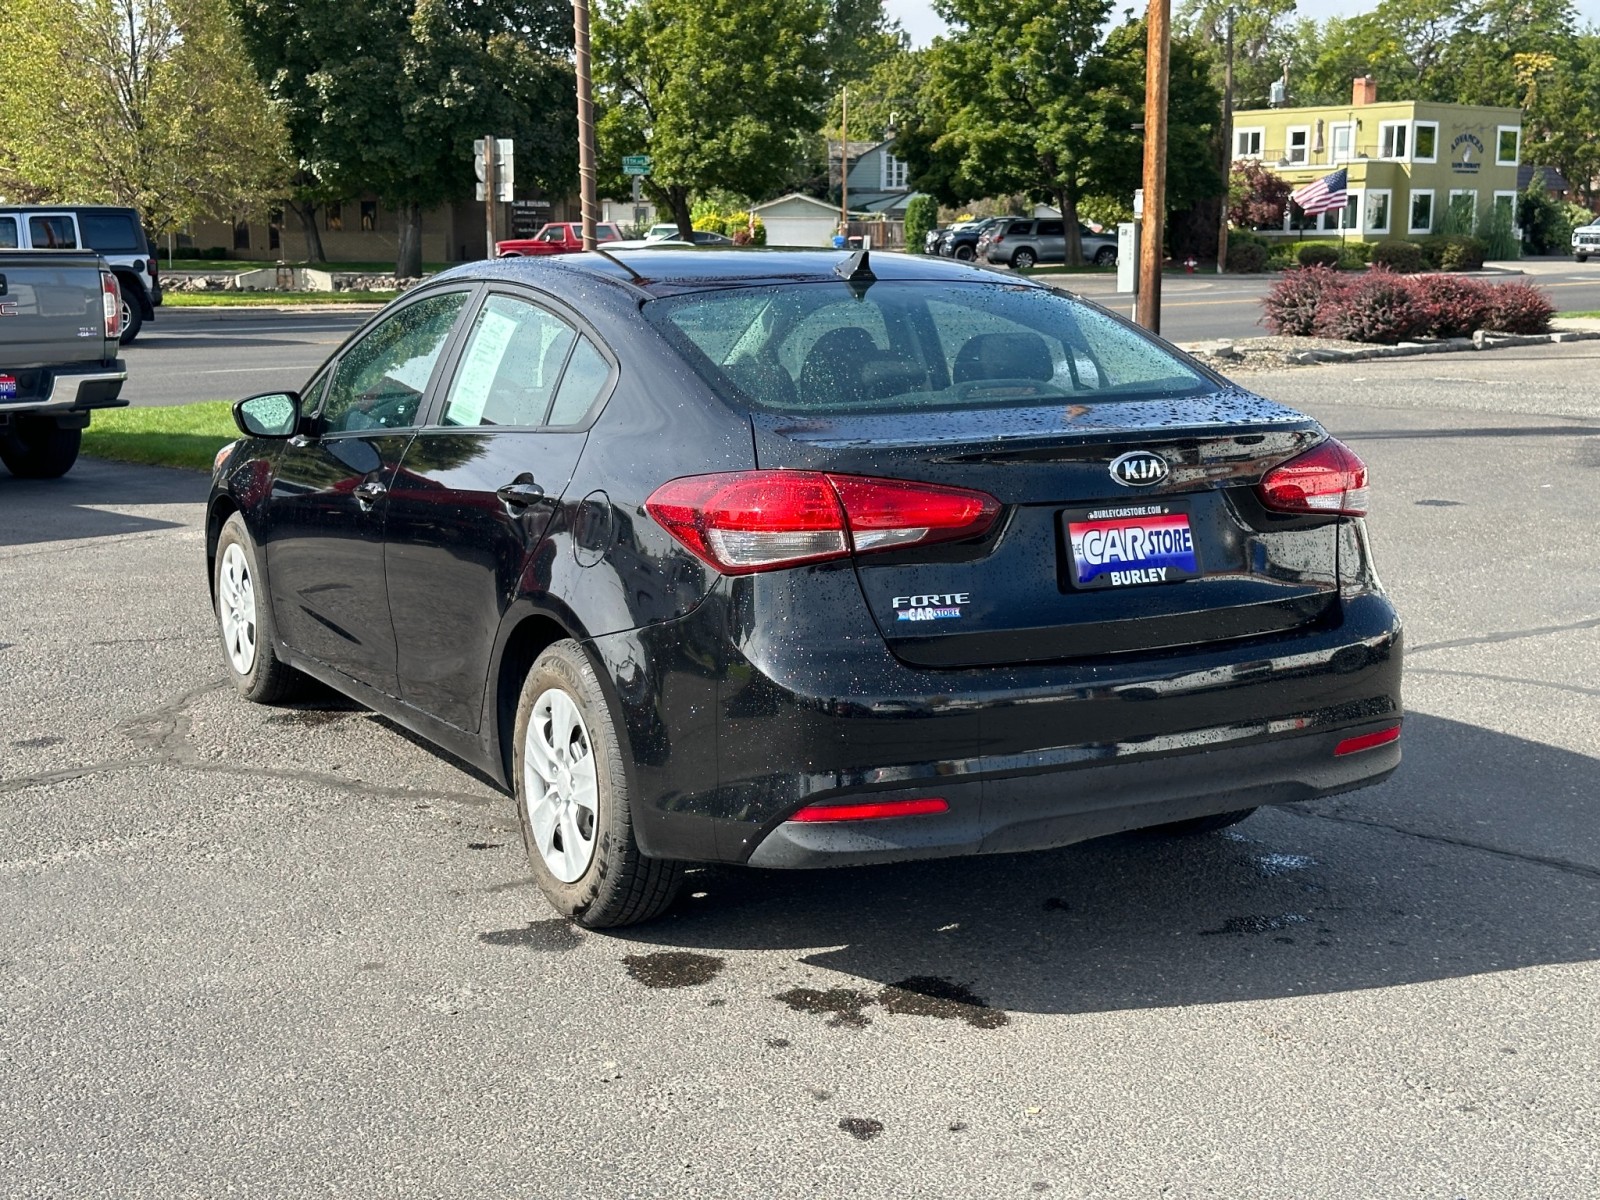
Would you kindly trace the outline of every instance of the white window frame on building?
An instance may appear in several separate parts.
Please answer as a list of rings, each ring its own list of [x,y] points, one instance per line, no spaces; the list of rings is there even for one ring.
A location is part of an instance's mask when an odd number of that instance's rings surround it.
[[[1365,194],[1367,202],[1363,205],[1366,210],[1361,228],[1362,234],[1372,234],[1389,235],[1393,226],[1393,200],[1392,189],[1368,189]],[[1384,217],[1384,223],[1381,227],[1367,223],[1377,212],[1379,206],[1375,203],[1376,197],[1382,197],[1382,213]]]
[[[886,150],[881,153],[880,184],[883,191],[906,190],[908,175],[907,161],[898,159]]]
[[[1410,161],[1417,164],[1436,164],[1438,160],[1438,152],[1440,136],[1440,123],[1436,121],[1413,121],[1410,140],[1412,155]],[[1431,130],[1433,137],[1433,154],[1425,157],[1419,153],[1419,134],[1424,129]]]
[[[1520,158],[1521,126],[1497,126],[1496,145],[1496,165],[1505,166],[1515,166],[1520,165]],[[1504,138],[1507,133],[1512,133],[1515,137],[1513,156],[1509,159],[1504,158],[1501,153]]]
[[[1337,122],[1331,124],[1329,130],[1329,162],[1334,164],[1351,162],[1354,157],[1355,135],[1355,126],[1353,122]],[[1340,150],[1340,140],[1342,134],[1344,138],[1344,148]]]
[[[1265,131],[1264,127],[1243,127],[1234,129],[1234,138],[1235,160],[1253,159],[1258,160],[1262,158]]]
[[[1408,216],[1408,234],[1431,234],[1435,216],[1435,189],[1413,189],[1410,193]],[[1416,218],[1417,214],[1416,208],[1417,202],[1420,197],[1427,197],[1427,220],[1419,225]]]
[[[1404,120],[1398,121],[1380,121],[1378,128],[1378,158],[1387,161],[1409,162],[1411,122]]]
[[[1470,196],[1472,200],[1472,207],[1469,224],[1469,228],[1475,228],[1477,220],[1476,208],[1478,195],[1477,189],[1451,189],[1449,193],[1449,212],[1453,213],[1455,206],[1455,201],[1458,196]]]
[[[1508,201],[1511,217],[1511,223],[1513,230],[1518,230],[1517,213],[1517,193],[1513,190],[1497,190],[1492,193],[1492,204],[1494,208],[1498,208],[1502,200]]]
[[[1285,133],[1284,162],[1289,165],[1308,165],[1310,160],[1311,126],[1287,126]],[[1298,147],[1294,144],[1297,134],[1300,140]]]

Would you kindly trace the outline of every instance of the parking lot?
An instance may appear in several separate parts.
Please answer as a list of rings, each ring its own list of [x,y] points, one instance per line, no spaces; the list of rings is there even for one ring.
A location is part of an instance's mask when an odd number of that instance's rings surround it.
[[[1600,534],[1600,343],[1255,374],[1245,384],[1316,415],[1372,466],[1378,563],[1407,623],[1405,763],[1381,788],[1256,816],[1230,832],[1187,842],[1129,835],[1041,854],[808,874],[707,869],[668,919],[614,934],[584,933],[554,919],[529,881],[509,799],[392,724],[332,696],[278,711],[243,704],[225,683],[205,585],[200,475],[85,461],[61,481],[0,481],[0,675],[11,720],[0,741],[0,1194],[18,1197],[406,1196],[713,1197],[1593,1197],[1600,1172]],[[273,330],[234,332],[235,384],[203,332],[140,350],[133,390],[199,399],[299,383],[304,367],[273,374]],[[293,335],[305,343],[341,340],[349,318]]]

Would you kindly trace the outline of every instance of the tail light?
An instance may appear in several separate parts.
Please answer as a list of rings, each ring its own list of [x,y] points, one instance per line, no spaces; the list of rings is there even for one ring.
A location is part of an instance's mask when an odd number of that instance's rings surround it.
[[[1272,469],[1257,487],[1265,507],[1279,512],[1356,516],[1365,515],[1368,509],[1368,479],[1366,466],[1350,448],[1333,438],[1329,438],[1313,449]]]
[[[1397,741],[1401,734],[1401,727],[1397,725],[1386,729],[1345,739],[1338,743],[1334,751],[1335,756],[1343,756],[1371,749]]]
[[[841,558],[852,554],[966,539],[988,532],[1000,510],[999,501],[985,493],[941,485],[816,472],[757,470],[680,478],[662,485],[646,500],[646,509],[663,528],[699,558],[723,574],[740,575]]]
[[[817,803],[798,810],[789,820],[799,822],[833,822],[887,819],[901,817],[939,814],[949,810],[948,802],[941,798],[929,797],[879,802],[847,803]]]
[[[1004,235],[997,235],[992,238],[992,244],[998,245],[1004,242]]]
[[[120,338],[122,321],[122,302],[119,284],[114,275],[108,272],[101,272],[103,310],[105,329],[105,335],[108,340]]]

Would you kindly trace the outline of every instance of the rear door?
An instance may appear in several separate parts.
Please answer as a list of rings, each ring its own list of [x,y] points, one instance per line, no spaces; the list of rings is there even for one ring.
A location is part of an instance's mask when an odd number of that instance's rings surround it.
[[[397,643],[401,696],[407,703],[469,732],[477,730],[490,657],[505,608],[520,595],[541,593],[551,571],[540,547],[574,471],[591,423],[617,375],[613,359],[593,331],[553,299],[534,292],[504,288],[489,292],[471,318],[449,377],[428,421],[411,442],[390,488],[386,535],[385,572]]]
[[[1038,253],[1041,262],[1058,263],[1065,261],[1065,226],[1063,220],[1039,220],[1037,234]]]

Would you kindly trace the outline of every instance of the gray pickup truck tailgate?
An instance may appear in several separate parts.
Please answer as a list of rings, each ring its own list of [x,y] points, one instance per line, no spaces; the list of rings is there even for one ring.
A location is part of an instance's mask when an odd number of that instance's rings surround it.
[[[96,255],[46,251],[0,251],[0,371],[47,366],[86,365],[106,362],[116,357],[115,341],[107,340],[101,283],[101,261]]]

